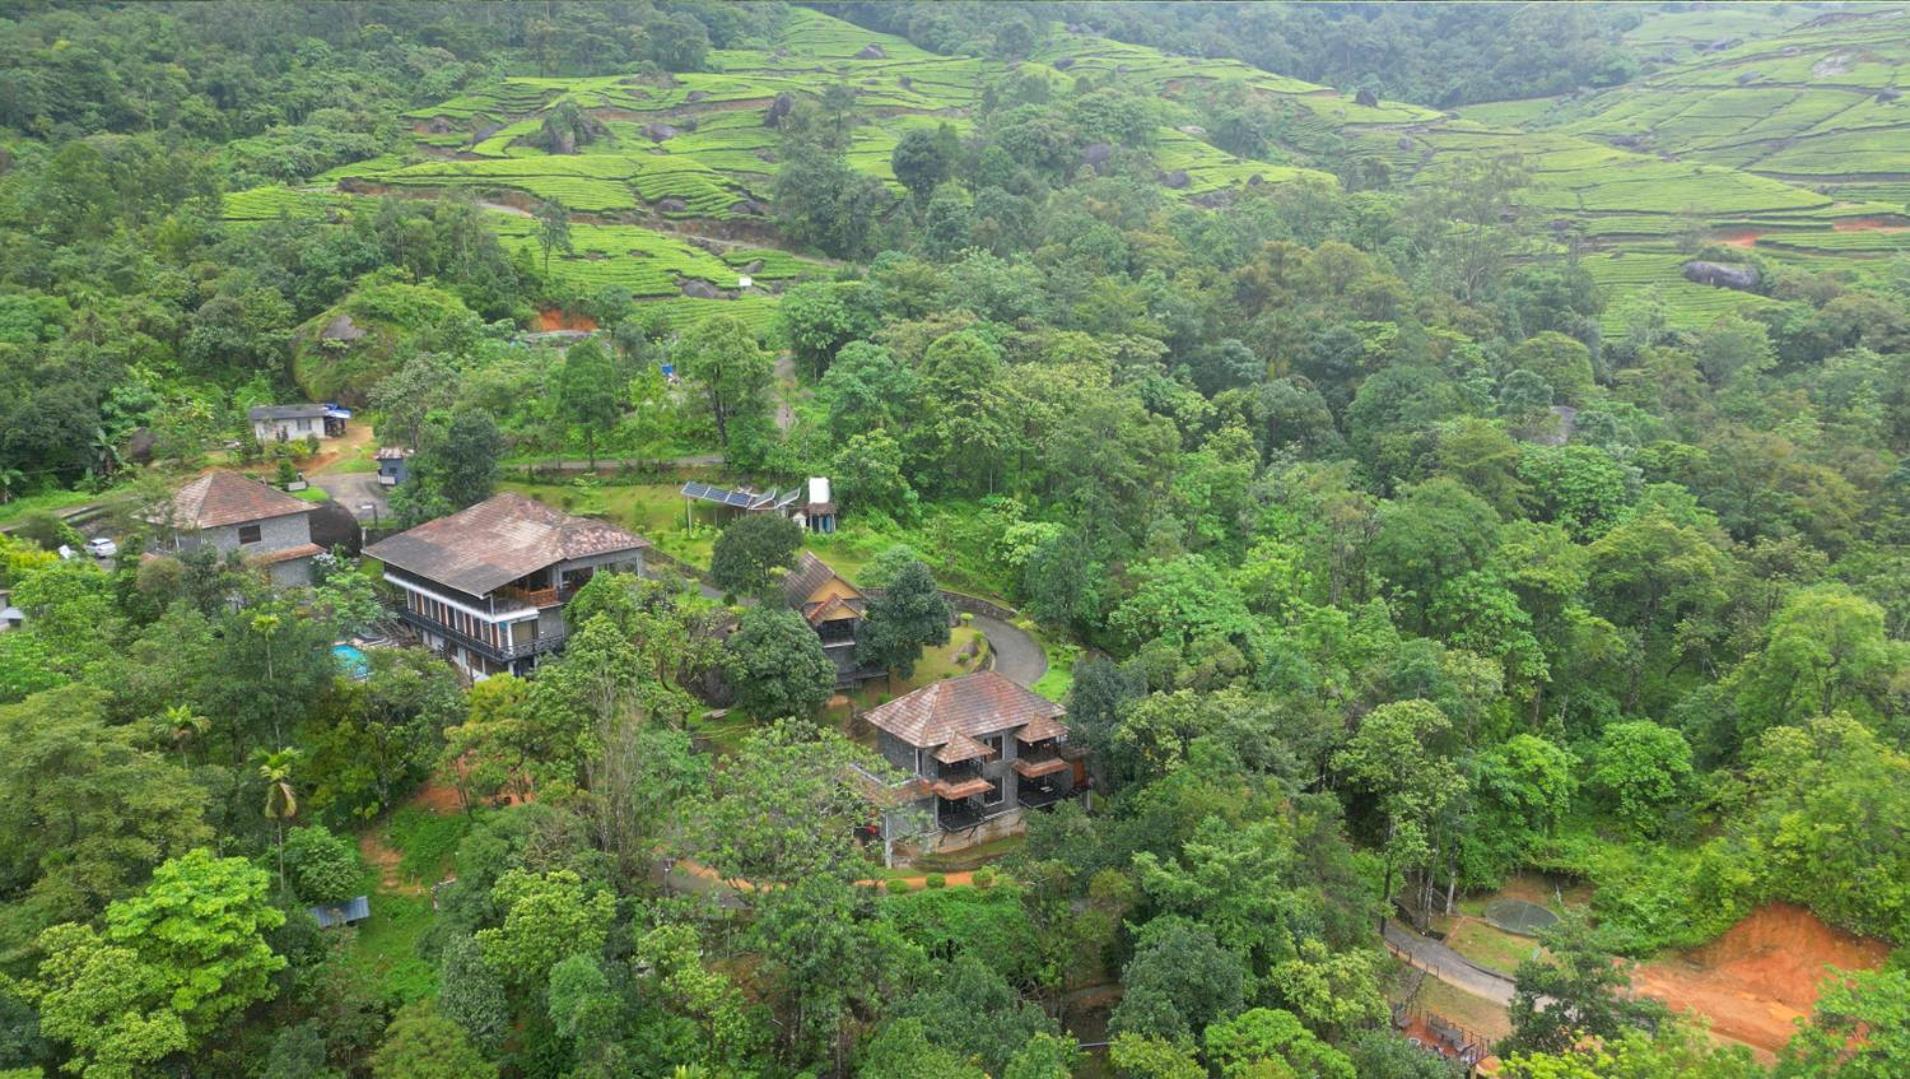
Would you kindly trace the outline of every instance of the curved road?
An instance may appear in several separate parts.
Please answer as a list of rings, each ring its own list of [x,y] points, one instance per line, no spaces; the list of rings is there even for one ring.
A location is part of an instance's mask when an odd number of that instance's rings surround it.
[[[1012,681],[1025,687],[1031,686],[1047,672],[1047,663],[1043,649],[1028,633],[1006,622],[975,613],[972,624],[985,634],[994,657],[994,669]]]
[[[1514,980],[1474,964],[1446,945],[1414,933],[1389,919],[1384,928],[1384,938],[1389,951],[1410,965],[1427,972],[1439,980],[1471,994],[1504,1006],[1511,1004],[1514,993]]]

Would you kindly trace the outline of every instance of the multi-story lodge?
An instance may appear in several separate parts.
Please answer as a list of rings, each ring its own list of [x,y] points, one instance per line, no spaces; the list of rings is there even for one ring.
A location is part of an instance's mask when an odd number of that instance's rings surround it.
[[[877,730],[877,749],[887,762],[912,777],[907,789],[934,827],[927,843],[943,849],[1005,834],[1020,824],[1024,810],[1047,807],[1085,787],[1085,755],[1068,745],[1062,707],[990,670],[933,683],[873,709],[862,716]]]
[[[855,655],[858,637],[866,618],[867,599],[862,593],[806,549],[781,581],[785,601],[816,631],[825,651],[836,667],[838,686],[847,688],[882,675],[884,671],[858,664]]]
[[[371,545],[364,554],[384,564],[384,579],[403,591],[402,620],[416,627],[426,644],[446,655],[474,681],[502,672],[526,674],[541,655],[560,649],[566,636],[562,606],[598,570],[641,572],[647,540],[601,521],[569,515],[517,494],[506,493]]]
[[[148,520],[161,530],[152,548],[157,552],[183,551],[209,545],[223,552],[238,552],[247,565],[263,570],[274,584],[282,586],[310,585],[312,559],[325,550],[311,541],[310,516],[317,507],[283,493],[253,478],[227,471],[213,469],[176,490],[166,508]]]

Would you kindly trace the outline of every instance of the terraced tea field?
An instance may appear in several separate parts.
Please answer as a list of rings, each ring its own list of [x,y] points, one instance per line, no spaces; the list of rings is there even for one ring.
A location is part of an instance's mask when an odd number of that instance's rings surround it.
[[[1530,180],[1515,196],[1531,215],[1591,246],[1586,263],[1614,301],[1647,295],[1674,325],[1699,326],[1719,313],[1769,301],[1686,282],[1678,242],[1699,234],[1754,252],[1771,266],[1866,273],[1903,254],[1904,203],[1910,200],[1910,100],[1894,96],[1910,58],[1910,15],[1763,7],[1650,13],[1629,36],[1663,66],[1626,86],[1574,98],[1488,103],[1446,114],[1401,102],[1368,100],[1229,60],[1180,57],[1054,26],[1016,73],[1070,94],[1077,80],[1104,82],[1171,102],[1230,85],[1274,103],[1284,118],[1273,162],[1237,158],[1217,148],[1200,128],[1178,119],[1156,130],[1149,151],[1165,191],[1199,205],[1221,207],[1246,186],[1333,179],[1316,165],[1335,155],[1384,163],[1395,184],[1435,183],[1478,157],[1516,159]],[[319,177],[347,193],[462,191],[522,209],[555,199],[572,211],[574,252],[552,257],[551,271],[577,287],[624,286],[676,324],[730,307],[767,327],[779,284],[824,268],[762,244],[778,162],[779,134],[764,118],[780,97],[813,98],[835,84],[854,90],[847,161],[899,191],[889,164],[896,142],[911,129],[949,124],[965,133],[986,86],[1008,72],[1000,61],[943,56],[811,10],[794,8],[771,41],[711,52],[707,71],[664,76],[510,77],[409,113],[408,148]],[[266,187],[232,196],[226,212],[235,222],[337,212],[344,195]],[[542,132],[554,109],[577,107],[595,130],[573,153],[547,153]],[[536,249],[529,220],[501,212],[491,218],[508,247]],[[715,300],[683,295],[684,284],[698,280],[730,294],[745,269],[757,288]],[[751,236],[749,241],[697,245],[677,229]]]

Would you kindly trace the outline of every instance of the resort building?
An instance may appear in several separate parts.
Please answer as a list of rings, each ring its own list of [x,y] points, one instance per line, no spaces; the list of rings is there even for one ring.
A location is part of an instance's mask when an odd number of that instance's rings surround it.
[[[932,683],[869,711],[862,716],[877,732],[877,750],[888,763],[912,777],[910,792],[919,798],[917,807],[933,829],[927,842],[932,849],[947,849],[1006,834],[1018,827],[1026,810],[1046,808],[1086,787],[1085,753],[1068,745],[1062,707],[990,670]]]
[[[648,541],[605,522],[566,514],[524,496],[505,492],[447,517],[434,520],[369,546],[364,554],[383,563],[384,579],[404,593],[400,618],[417,629],[426,645],[446,655],[473,681],[504,672],[527,674],[541,656],[562,648],[566,631],[562,607],[597,571],[641,572]]]

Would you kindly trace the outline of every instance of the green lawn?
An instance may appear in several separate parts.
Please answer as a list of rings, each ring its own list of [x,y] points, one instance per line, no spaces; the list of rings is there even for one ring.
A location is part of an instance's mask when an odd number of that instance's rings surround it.
[[[1054,701],[1063,701],[1072,685],[1074,664],[1079,660],[1081,649],[1077,644],[1051,639],[1034,621],[1024,619],[1018,625],[1032,635],[1043,648],[1048,662],[1048,670],[1030,688],[1038,694]]]
[[[370,896],[371,918],[358,926],[344,931],[354,934],[349,961],[375,978],[388,995],[407,1002],[434,995],[437,990],[437,968],[418,955],[418,944],[430,927],[434,917],[430,894],[412,896],[374,891]]]
[[[1482,966],[1509,974],[1514,972],[1521,961],[1531,956],[1538,947],[1538,941],[1505,932],[1478,920],[1468,919],[1459,923],[1448,935],[1446,944],[1461,955]]]
[[[0,506],[0,523],[10,523],[26,515],[38,512],[50,512],[82,505],[93,501],[114,498],[114,493],[103,494],[81,491],[54,491],[17,497]]]

